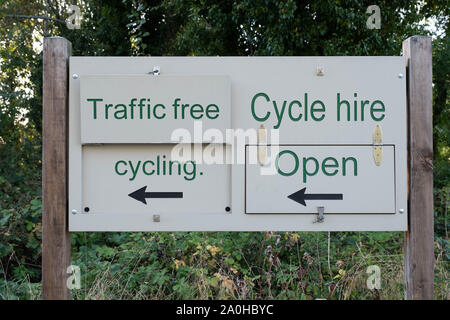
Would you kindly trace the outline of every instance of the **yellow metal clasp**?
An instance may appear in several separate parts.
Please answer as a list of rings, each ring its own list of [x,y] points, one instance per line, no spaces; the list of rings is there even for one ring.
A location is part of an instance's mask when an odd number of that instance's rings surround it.
[[[373,153],[374,161],[377,166],[380,166],[382,161],[383,154],[382,145],[382,133],[380,125],[376,125],[375,130],[374,128],[372,143],[373,141]]]

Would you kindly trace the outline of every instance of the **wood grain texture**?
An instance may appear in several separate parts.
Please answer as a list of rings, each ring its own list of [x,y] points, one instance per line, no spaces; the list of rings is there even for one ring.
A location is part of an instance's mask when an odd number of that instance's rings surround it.
[[[42,135],[43,139],[42,170],[43,207],[42,220],[43,229],[42,258],[42,273],[43,299],[70,299],[70,293],[66,283],[68,276],[66,272],[70,262],[70,235],[68,231],[67,211],[68,201],[67,185],[68,169],[67,155],[68,151],[68,64],[71,51],[71,43],[64,38],[56,37],[44,38],[43,63],[43,130]]]
[[[433,129],[432,118],[432,56],[431,37],[421,36],[414,36],[403,41],[403,54],[407,59],[407,83],[408,93],[407,97],[409,122],[408,135],[409,159],[409,225],[408,230],[405,234],[405,258],[404,262],[405,282],[405,299],[434,299],[434,265],[435,261],[434,252],[433,189],[433,138],[432,133]]]

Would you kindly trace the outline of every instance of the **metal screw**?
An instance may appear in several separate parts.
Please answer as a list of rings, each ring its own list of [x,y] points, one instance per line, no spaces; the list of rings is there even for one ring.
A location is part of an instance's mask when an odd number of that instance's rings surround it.
[[[405,76],[401,73],[399,73],[398,76],[399,78],[403,78]]]
[[[318,211],[317,213],[318,215],[315,221],[312,222],[314,223],[320,223],[324,222],[325,217],[324,216],[324,209],[325,209],[322,205],[321,207],[317,207],[317,211]]]
[[[73,74],[72,77],[74,79],[78,79],[79,78],[78,74]]]
[[[157,214],[153,215],[153,222],[160,222],[160,215],[155,215]]]
[[[77,214],[78,213],[76,209],[74,209],[70,212],[72,212],[72,214]]]
[[[406,211],[403,209],[399,209],[399,213],[402,214]]]
[[[149,73],[149,74],[156,75],[160,75],[160,67],[158,66],[154,66],[152,71],[150,72]]]

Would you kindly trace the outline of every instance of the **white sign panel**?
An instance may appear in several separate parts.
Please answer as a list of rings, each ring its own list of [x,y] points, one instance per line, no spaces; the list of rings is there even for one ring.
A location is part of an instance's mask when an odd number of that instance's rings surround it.
[[[194,121],[201,121],[204,129],[214,128],[225,132],[225,128],[230,128],[230,82],[228,76],[158,76],[140,75],[128,76],[118,75],[113,77],[109,76],[84,76],[80,78],[81,128],[81,144],[90,143],[167,143],[172,142],[172,133],[180,127],[193,132],[194,127]]]
[[[192,160],[182,163],[171,159],[171,153],[173,146],[167,144],[159,145],[146,144],[142,146],[134,145],[127,145],[85,146],[83,152],[83,199],[84,207],[106,216],[128,213],[154,216],[181,212],[187,215],[204,214],[219,214],[226,213],[226,208],[231,206],[231,198],[229,189],[231,174],[230,165],[204,164],[199,164]]]
[[[407,190],[406,103],[405,62],[403,57],[71,57],[69,72],[80,76],[70,78],[69,171],[69,231],[384,231],[407,230]],[[160,66],[161,75],[147,74],[155,66]],[[318,222],[319,212],[323,212],[324,219]]]
[[[269,148],[269,153],[276,153],[275,168],[277,174],[263,175],[258,164],[246,165],[246,213],[266,213],[270,214],[285,213],[316,213],[318,205],[325,207],[328,214],[395,214],[395,189],[394,146],[383,146],[383,162],[378,167],[374,162],[372,152],[373,146],[306,146],[284,145],[277,148],[273,147]],[[247,154],[258,147],[249,145]]]

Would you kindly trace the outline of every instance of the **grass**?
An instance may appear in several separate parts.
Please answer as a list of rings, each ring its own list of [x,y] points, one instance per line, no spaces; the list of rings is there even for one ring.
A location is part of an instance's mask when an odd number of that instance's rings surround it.
[[[143,276],[142,269],[152,264],[152,260],[146,260],[152,253],[153,247],[128,249],[124,251],[120,248],[115,248],[111,258],[105,264],[102,272],[91,271],[96,273],[94,278],[85,277],[81,290],[72,292],[75,299],[257,299],[384,299],[404,299],[403,278],[403,254],[373,253],[368,246],[356,242],[349,246],[357,248],[351,254],[348,249],[343,256],[330,251],[334,248],[327,245],[326,250],[317,242],[326,242],[324,237],[312,237],[314,243],[308,243],[317,250],[310,252],[301,249],[309,244],[298,241],[289,250],[289,255],[285,255],[280,262],[276,262],[275,250],[269,246],[270,254],[266,249],[260,261],[245,256],[245,250],[238,249],[243,255],[243,268],[248,272],[242,272],[242,268],[224,263],[228,252],[221,251],[211,255],[211,247],[199,246],[191,260],[172,257],[172,266],[166,270],[167,279],[162,278],[160,268],[155,268],[155,278],[151,273]],[[435,298],[448,300],[450,296],[448,288],[448,261],[442,260],[442,255],[438,254],[435,269]],[[371,290],[367,288],[368,266],[376,265],[380,268],[381,288]],[[117,269],[117,261],[125,261],[119,257],[124,254],[131,255],[126,264]],[[135,279],[144,279],[136,287]]]
[[[103,300],[118,299],[298,299],[302,300],[321,299],[365,299],[404,300],[403,275],[402,233],[297,233],[181,233],[140,233],[108,234],[104,244],[89,238],[99,235],[77,234],[88,242],[73,247],[73,264],[81,267],[81,288],[72,290],[73,299]],[[26,273],[17,280],[0,279],[0,299],[41,299],[42,283],[32,283]],[[445,250],[436,241],[435,289],[435,299],[446,300],[450,299],[449,286],[448,262],[445,258]],[[380,267],[380,289],[369,289],[367,284],[369,277],[375,275],[367,268],[374,265]],[[0,275],[7,274],[6,265],[0,265]],[[18,263],[20,258],[12,256]]]

